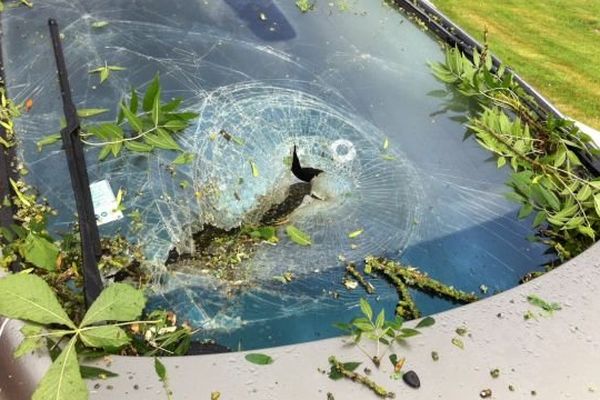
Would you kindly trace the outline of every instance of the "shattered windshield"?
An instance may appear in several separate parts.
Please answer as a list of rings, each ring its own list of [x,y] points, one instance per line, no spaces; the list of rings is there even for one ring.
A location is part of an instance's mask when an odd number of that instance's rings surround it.
[[[317,3],[311,10],[302,10],[292,1],[199,0],[195,1],[48,1],[2,14],[4,63],[7,92],[17,102],[33,100],[27,118],[18,119],[19,155],[29,173],[26,177],[59,213],[50,223],[54,233],[66,232],[74,222],[75,206],[64,152],[58,143],[41,146],[40,142],[61,129],[62,107],[47,25],[48,17],[58,20],[75,105],[81,110],[104,110],[91,118],[95,123],[120,118],[117,105],[122,98],[131,101],[131,88],[141,88],[140,97],[158,74],[163,101],[181,100],[181,111],[198,114],[175,138],[177,148],[124,149],[104,155],[104,143],[84,135],[87,164],[101,236],[123,235],[140,247],[153,271],[150,307],[167,307],[198,329],[200,338],[212,338],[236,350],[306,341],[338,334],[331,323],[349,319],[359,298],[367,295],[346,272],[347,263],[361,264],[366,256],[384,257],[412,265],[447,284],[482,296],[514,286],[522,275],[545,262],[544,247],[528,241],[530,222],[516,220],[517,206],[504,199],[506,176],[472,138],[465,137],[464,119],[468,105],[456,94],[444,97],[445,87],[432,76],[427,62],[443,59],[443,51],[436,40],[394,9],[380,2],[343,0]],[[369,278],[379,301],[392,315],[397,299],[395,288],[382,278]],[[415,291],[413,297],[424,315],[452,307],[453,303]],[[294,149],[303,169],[314,172],[305,180],[292,172]]]

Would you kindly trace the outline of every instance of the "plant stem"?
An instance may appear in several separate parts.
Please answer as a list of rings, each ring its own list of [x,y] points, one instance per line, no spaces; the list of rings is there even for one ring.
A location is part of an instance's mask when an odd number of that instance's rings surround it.
[[[356,268],[354,264],[350,263],[346,265],[346,271],[351,275],[358,281],[361,286],[363,286],[367,293],[372,294],[375,290],[374,286],[364,278],[364,277]]]
[[[475,294],[458,290],[429,277],[415,268],[409,266],[405,266],[393,261],[369,256],[365,260],[375,270],[383,272],[387,275],[392,275],[401,278],[403,282],[410,286],[415,286],[422,290],[437,296],[461,303],[470,303],[479,299]]]
[[[329,362],[334,369],[345,377],[361,384],[367,387],[380,397],[385,398],[395,398],[395,393],[388,391],[367,377],[349,370],[345,369],[342,363],[335,358],[335,356],[329,356]]]

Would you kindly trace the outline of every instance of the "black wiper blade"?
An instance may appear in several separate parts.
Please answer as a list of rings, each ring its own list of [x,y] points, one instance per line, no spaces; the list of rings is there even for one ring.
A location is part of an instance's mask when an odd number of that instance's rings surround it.
[[[82,143],[80,139],[80,125],[76,108],[72,100],[66,65],[62,48],[58,24],[55,19],[49,19],[48,23],[55,57],[66,125],[61,131],[61,135],[66,156],[77,209],[83,258],[83,265],[84,291],[86,304],[88,308],[102,291],[102,282],[98,268],[98,261],[101,254],[100,239],[89,186],[89,182]]]

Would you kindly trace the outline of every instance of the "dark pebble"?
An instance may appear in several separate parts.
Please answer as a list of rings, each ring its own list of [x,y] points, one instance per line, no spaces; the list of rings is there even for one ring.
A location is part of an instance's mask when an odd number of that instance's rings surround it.
[[[101,385],[98,383],[97,383],[94,385],[94,389],[99,389]]]
[[[409,386],[413,388],[419,388],[420,386],[420,380],[418,376],[414,371],[411,370],[404,373],[402,377],[404,382]]]

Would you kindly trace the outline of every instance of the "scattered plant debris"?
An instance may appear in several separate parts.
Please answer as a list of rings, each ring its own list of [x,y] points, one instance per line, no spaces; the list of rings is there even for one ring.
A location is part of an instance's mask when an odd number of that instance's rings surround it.
[[[245,356],[246,360],[254,364],[261,365],[268,365],[273,363],[274,362],[273,358],[268,355],[260,353],[250,353]]]
[[[361,364],[358,362],[349,362],[343,363],[337,360],[335,356],[330,356],[329,361],[331,368],[328,377],[333,380],[337,380],[345,377],[346,378],[365,386],[371,390],[380,397],[385,398],[395,398],[395,394],[387,390],[370,379],[366,376],[359,374],[353,371]]]

